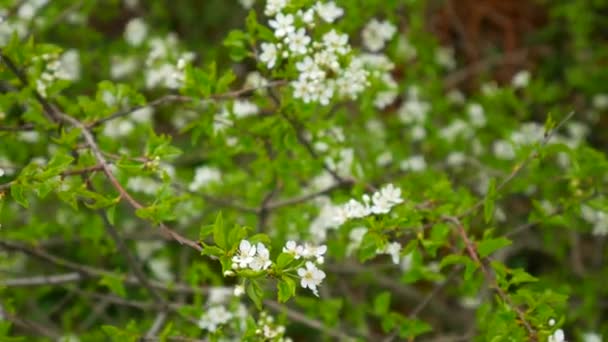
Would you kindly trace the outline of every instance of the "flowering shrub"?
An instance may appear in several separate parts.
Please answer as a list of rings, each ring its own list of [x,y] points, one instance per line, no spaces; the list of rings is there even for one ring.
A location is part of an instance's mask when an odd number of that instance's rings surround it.
[[[599,341],[607,334],[605,244],[608,227],[606,136],[608,97],[605,45],[606,1],[558,0],[541,4],[548,19],[521,52],[488,43],[482,60],[468,60],[474,39],[450,2],[402,1],[272,0],[94,1],[0,0],[0,336],[2,341],[290,341],[333,340],[384,341]],[[445,11],[454,23],[456,39],[445,41],[433,30],[433,13]],[[494,70],[502,65],[516,66],[506,79]]]

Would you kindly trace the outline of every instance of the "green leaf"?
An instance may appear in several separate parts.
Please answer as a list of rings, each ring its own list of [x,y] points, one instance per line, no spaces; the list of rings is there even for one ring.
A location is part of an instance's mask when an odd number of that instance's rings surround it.
[[[110,206],[106,211],[107,218],[111,225],[115,225],[115,218],[116,206]]]
[[[227,244],[226,250],[232,250],[233,248],[237,248],[241,241],[247,237],[248,232],[249,228],[236,225],[229,230],[227,235],[226,246]],[[253,244],[260,241],[252,241],[250,238],[249,241]]]
[[[446,266],[456,264],[464,264],[469,260],[471,260],[469,258],[463,255],[455,254],[450,254],[442,259],[440,263],[440,268],[442,269]]]
[[[497,250],[503,247],[507,246],[511,244],[510,240],[504,237],[488,239],[482,241],[478,243],[477,248],[480,257],[483,258],[491,254]]]
[[[226,252],[222,249],[216,246],[205,246],[202,251],[201,254],[204,255],[214,256],[219,257],[224,255],[225,253]]]
[[[105,275],[99,280],[99,284],[107,287],[111,290],[110,291],[116,294],[121,297],[126,297],[126,291],[123,284],[123,280],[120,278],[115,276],[109,275]]]
[[[206,238],[208,236],[214,233],[214,229],[215,225],[213,224],[209,225],[203,225],[199,230],[199,241],[203,242]]]
[[[407,319],[401,323],[401,327],[400,329],[399,336],[403,338],[413,338],[418,336],[424,333],[432,330],[432,326],[427,323],[420,320],[414,319]]]
[[[378,316],[383,316],[387,314],[389,310],[390,306],[391,297],[391,293],[387,291],[383,292],[374,299],[374,314]]]
[[[364,236],[361,244],[359,248],[358,256],[360,261],[363,262],[372,258],[376,256],[379,248],[381,248],[383,240],[377,233],[369,232]]]
[[[277,257],[276,264],[276,268],[280,270],[284,269],[288,265],[294,260],[294,256],[290,253],[287,253],[283,252]]]
[[[264,294],[263,290],[257,281],[253,280],[251,280],[248,285],[246,291],[246,292],[257,308],[257,309],[261,310],[262,308],[262,303],[264,295]]]
[[[219,247],[224,250],[228,250],[230,247],[227,243],[227,236],[226,232],[224,228],[222,213],[220,211],[217,216],[214,224],[213,235],[215,244]]]
[[[521,269],[513,269],[512,272],[512,276],[510,280],[509,279],[509,284],[515,285],[516,284],[533,282],[537,282],[538,278],[535,277],[526,272],[525,270]]]
[[[11,195],[14,200],[18,203],[25,208],[29,208],[29,203],[24,194],[25,187],[19,183],[15,183],[11,185]]]
[[[230,57],[233,61],[238,62],[242,60],[247,56],[248,52],[247,46],[247,42],[249,38],[245,32],[238,30],[232,30],[225,39],[223,43],[229,50]]]
[[[286,277],[283,277],[279,280],[277,285],[278,289],[278,298],[279,302],[285,302],[295,295],[296,289],[296,284],[295,282],[292,278],[284,276]]]
[[[468,258],[467,259],[464,264],[465,264],[465,272],[463,276],[464,280],[466,280],[467,281],[471,279],[475,272],[478,266],[474,261]]]

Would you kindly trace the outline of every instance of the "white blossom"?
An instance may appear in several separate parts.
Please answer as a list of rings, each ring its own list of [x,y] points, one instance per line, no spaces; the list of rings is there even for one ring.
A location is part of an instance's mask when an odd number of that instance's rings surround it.
[[[257,114],[259,111],[259,109],[256,104],[248,100],[235,100],[233,103],[233,108],[232,110],[235,115],[237,118],[241,118]]]
[[[454,57],[454,53],[453,49],[444,47],[441,47],[436,50],[435,57],[435,59],[437,63],[438,64],[449,70],[454,69],[456,66],[456,61]]]
[[[322,80],[325,76],[325,72],[321,70],[315,62],[310,56],[306,56],[304,59],[296,63],[296,68],[300,73],[299,78],[313,80]]]
[[[250,268],[255,271],[259,271],[268,269],[272,263],[269,258],[270,257],[269,250],[262,243],[258,243],[256,247],[256,253],[249,265]]]
[[[303,249],[301,255],[306,259],[316,259],[316,263],[322,264],[324,261],[324,255],[327,251],[327,246],[325,245],[321,245],[317,246],[307,243],[303,246]]]
[[[300,10],[297,12],[297,16],[306,24],[310,27],[314,26],[314,14],[315,12],[313,8],[308,8],[310,9],[304,10],[306,11]]]
[[[390,105],[390,104],[394,102],[398,95],[396,91],[394,90],[386,90],[377,93],[375,98],[373,102],[375,107],[379,109],[383,109]]]
[[[285,247],[283,247],[282,252],[292,254],[296,260],[301,258],[303,256],[304,248],[303,246],[299,245],[294,241],[290,240],[291,241],[287,241]]]
[[[256,0],[239,0],[239,2],[243,8],[248,10],[249,9],[254,5],[255,1]]]
[[[138,123],[144,123],[149,122],[154,111],[154,109],[150,106],[147,106],[140,108],[133,111],[130,116],[133,120],[134,121]]]
[[[306,30],[303,28],[301,28],[296,31],[288,34],[285,40],[288,45],[289,50],[296,55],[301,55],[306,54],[308,46],[312,39],[306,34]]]
[[[431,107],[429,103],[419,99],[419,90],[415,87],[410,87],[408,90],[406,99],[398,110],[398,114],[399,118],[402,122],[406,124],[415,123],[421,123],[425,121],[428,113]]]
[[[513,77],[511,81],[512,86],[515,88],[524,88],[529,84],[530,78],[530,72],[526,70],[522,70],[522,71],[517,72]]]
[[[294,32],[295,30],[294,22],[294,18],[292,14],[288,14],[286,15],[282,13],[278,13],[276,17],[268,22],[269,26],[274,29],[274,33],[277,38],[281,38],[286,36]]]
[[[390,255],[392,260],[394,264],[399,264],[400,262],[400,254],[402,246],[399,242],[393,242],[386,244],[383,249],[379,249],[376,253],[386,254]]]
[[[451,166],[452,167],[459,167],[463,165],[466,161],[466,156],[463,152],[459,151],[452,151],[447,157],[446,161],[447,165]]]
[[[160,186],[155,180],[149,177],[137,176],[128,179],[126,187],[131,190],[136,192],[140,192],[145,194],[152,195],[156,194]]]
[[[269,69],[272,69],[275,65],[277,58],[277,53],[278,51],[276,45],[271,43],[262,43],[261,46],[262,52],[259,57],[262,62],[266,64]]]
[[[368,51],[376,52],[380,50],[385,46],[386,42],[390,40],[396,32],[396,27],[386,20],[381,22],[374,18],[367,23],[362,32],[362,36],[363,44]]]
[[[347,246],[347,255],[350,255],[355,249],[359,247],[364,237],[368,230],[366,227],[359,227],[352,229],[349,233],[349,243]]]
[[[422,171],[427,168],[426,167],[426,162],[423,156],[419,155],[415,155],[403,161],[400,164],[400,169],[406,171],[410,171],[417,172]]]
[[[301,279],[300,285],[304,288],[308,288],[318,297],[318,292],[317,288],[321,283],[326,276],[326,275],[323,271],[318,269],[314,263],[307,261],[304,268],[298,268],[297,272]]]
[[[467,113],[471,122],[473,126],[478,127],[482,127],[486,125],[486,119],[483,107],[480,104],[476,103],[471,103],[467,109]]]
[[[238,297],[242,296],[245,292],[245,289],[243,285],[236,285],[233,290],[233,295],[237,297]]]
[[[281,11],[287,5],[288,1],[289,0],[267,0],[265,8],[264,14],[268,16],[272,16]]]
[[[209,184],[213,182],[217,182],[221,180],[221,174],[220,170],[214,167],[206,166],[203,166],[196,168],[194,177],[193,181],[189,184],[188,189],[191,191],[197,191]]]
[[[608,108],[608,94],[602,94],[595,94],[592,100],[592,104],[594,108],[599,110],[603,110]]]
[[[332,29],[332,30],[323,35],[322,39],[324,47],[328,50],[327,51],[336,53],[339,55],[343,55],[348,52],[350,48],[348,44],[348,36],[345,34],[339,34],[336,30]]]
[[[317,13],[325,22],[329,23],[333,22],[344,14],[344,10],[336,5],[334,1],[330,1],[326,3],[318,2],[314,5],[314,9]]]
[[[247,240],[242,240],[239,245],[239,248],[236,255],[232,257],[233,268],[247,268],[253,261],[253,259],[256,254],[256,246],[251,245],[251,243]]]
[[[593,225],[592,234],[598,236],[604,236],[608,235],[608,213],[605,212],[587,205],[581,205],[581,212],[583,219]]]
[[[120,79],[125,77],[131,74],[138,68],[138,64],[137,60],[133,57],[126,57],[114,56],[111,58],[110,73],[112,79]]]
[[[127,23],[124,33],[124,37],[128,44],[134,46],[138,46],[142,44],[146,37],[148,32],[148,28],[145,22],[142,18],[134,18]]]
[[[372,199],[373,205],[371,209],[372,212],[377,214],[382,213],[388,213],[392,207],[404,201],[401,197],[401,189],[395,187],[391,184],[388,184],[372,195]]]
[[[583,342],[602,342],[602,337],[600,334],[593,332],[587,332],[582,335]]]
[[[62,73],[60,78],[71,80],[76,80],[80,79],[81,75],[80,55],[78,50],[73,49],[69,49],[62,54],[59,61],[60,61]]]
[[[553,334],[549,336],[547,341],[550,342],[566,342],[565,337],[564,331],[561,329],[557,329]]]
[[[225,308],[225,307],[221,305],[219,306],[215,306],[211,308],[204,314],[198,322],[198,326],[202,329],[207,330],[211,332],[215,332],[219,326],[228,323],[232,319],[234,315]]]

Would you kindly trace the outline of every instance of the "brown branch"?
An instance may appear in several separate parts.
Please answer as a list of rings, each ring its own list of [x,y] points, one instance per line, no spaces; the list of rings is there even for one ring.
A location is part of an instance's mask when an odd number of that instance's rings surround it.
[[[322,322],[311,318],[299,312],[289,308],[275,301],[271,300],[264,300],[264,305],[276,312],[283,313],[288,317],[294,321],[302,324],[314,329],[322,332],[327,335],[342,341],[347,340],[347,341],[354,340],[354,338],[343,332],[339,330],[325,326]]]
[[[273,202],[269,202],[266,206],[267,210],[272,210],[287,206],[303,203],[313,199],[330,193],[338,189],[343,188],[347,186],[351,186],[354,182],[351,180],[347,180],[342,183],[337,183],[330,186],[322,190],[296,197],[290,198],[280,201]]]
[[[97,161],[101,166],[102,170],[112,185],[119,193],[121,198],[124,199],[136,210],[145,208],[129,194],[120,183],[113,174],[109,166],[91,132],[84,124],[72,117],[63,113],[58,113],[60,120],[64,121],[81,130],[81,133],[94,156]],[[203,248],[196,242],[184,237],[164,224],[159,225],[164,234],[180,243],[188,246],[200,252]]]
[[[90,129],[98,126],[106,122],[129,115],[135,111],[147,107],[151,107],[155,108],[171,103],[184,103],[197,102],[204,103],[205,101],[226,99],[235,98],[255,91],[260,89],[280,86],[286,84],[288,81],[280,80],[276,80],[259,87],[251,87],[220,94],[211,95],[205,99],[199,99],[187,96],[173,94],[164,96],[143,105],[116,112],[107,117],[98,120],[86,126]]]
[[[510,308],[514,310],[519,320],[528,332],[528,335],[533,341],[537,339],[537,333],[525,317],[525,313],[517,306],[512,301],[510,297],[499,285],[494,275],[493,274],[479,255],[477,251],[476,246],[469,238],[463,225],[457,217],[445,216],[442,218],[456,227],[458,233],[465,244],[465,247],[470,258],[477,264],[478,264],[486,280],[490,283],[492,288],[496,291],[504,303],[506,303]]]
[[[128,248],[125,243],[116,230],[103,211],[97,211],[102,218],[106,230],[116,244],[122,256],[125,257],[129,266],[139,281],[154,298],[156,302],[166,307],[166,301],[151,285],[142,269],[141,264]]]
[[[57,266],[77,272],[80,277],[70,276],[73,281],[81,281],[87,278],[94,278],[109,277],[122,279],[125,284],[132,285],[141,285],[139,279],[133,275],[126,274],[121,274],[81,264],[62,258],[47,252],[43,249],[30,246],[17,242],[5,240],[0,240],[0,246],[2,249],[20,252],[37,258]],[[200,294],[204,294],[208,292],[208,288],[204,287],[194,287],[184,284],[167,284],[150,279],[149,283],[153,288],[164,291],[173,293]],[[17,279],[12,280],[12,282],[23,283],[31,282],[32,286],[45,284],[39,282],[35,283],[31,280],[26,280],[26,278]],[[4,285],[6,281],[0,280],[0,285]],[[63,275],[64,281],[68,275]],[[19,286],[14,284],[11,286]]]

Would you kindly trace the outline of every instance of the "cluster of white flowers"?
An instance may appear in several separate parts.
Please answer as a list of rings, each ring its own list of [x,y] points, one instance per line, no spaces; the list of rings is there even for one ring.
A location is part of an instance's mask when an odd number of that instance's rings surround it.
[[[33,58],[34,61],[42,61],[45,65],[44,70],[36,81],[36,89],[42,97],[47,97],[47,90],[52,84],[58,80],[77,80],[80,76],[80,58],[77,50],[69,50],[60,56],[51,54],[44,54]]]
[[[145,40],[147,36],[148,32],[148,26],[142,18],[135,18],[130,20],[127,24],[125,28],[124,34],[124,38],[129,45],[136,47],[141,45]]]
[[[324,255],[327,250],[327,246],[323,245],[313,245],[309,243],[305,243],[304,245],[298,245],[295,241],[291,240],[286,242],[286,244],[282,251],[293,255],[296,260],[301,258],[307,260],[314,260],[312,261],[306,261],[305,266],[298,269],[297,272],[301,279],[300,283],[302,288],[309,288],[318,297],[317,285],[318,287],[326,276],[324,272],[316,267],[316,266],[324,263]]]
[[[377,252],[379,254],[385,254],[390,255],[392,260],[394,264],[400,264],[400,255],[402,247],[402,245],[398,242],[390,242],[385,245],[382,249],[378,249]]]
[[[221,174],[220,170],[214,167],[206,166],[203,166],[196,168],[194,177],[191,183],[187,186],[190,191],[197,191],[201,189],[207,185],[211,183],[219,182],[221,179]]]
[[[337,211],[340,207],[333,204],[328,197],[323,196],[316,199],[320,209],[319,213],[311,223],[309,228],[309,232],[311,233],[312,237],[315,242],[321,242],[326,240],[328,230],[337,228],[334,218]]]
[[[318,269],[316,265],[310,261],[306,261],[305,267],[297,269],[297,273],[301,279],[300,283],[302,288],[308,288],[312,291],[315,296],[319,296],[317,286],[319,286],[323,280],[327,276],[322,270]]]
[[[427,102],[420,99],[418,87],[412,86],[408,88],[405,99],[398,110],[398,116],[401,122],[407,125],[411,125],[411,138],[415,141],[420,141],[426,137],[426,131],[424,127],[428,114],[432,106]]]
[[[414,155],[407,159],[403,160],[400,164],[400,169],[404,171],[419,172],[425,170],[427,166],[424,156],[420,155]]]
[[[484,108],[479,104],[477,103],[472,103],[468,105],[467,112],[469,119],[470,123],[475,127],[482,127],[486,125],[487,121],[485,114]]]
[[[525,88],[529,83],[531,77],[530,72],[526,70],[522,70],[522,71],[517,72],[513,77],[511,81],[511,85],[515,88],[517,89],[521,88]]]
[[[263,340],[281,342],[291,342],[293,339],[284,336],[286,330],[285,326],[276,323],[274,317],[268,314],[264,311],[261,311],[259,319],[256,325],[260,328],[256,329],[256,335],[263,335]]]
[[[234,124],[234,119],[239,119],[258,114],[259,113],[259,109],[257,105],[251,101],[247,100],[237,100],[232,101],[232,106],[225,105],[221,107],[223,108],[215,115],[213,125],[215,133],[223,131]]]
[[[602,342],[603,340],[602,336],[600,334],[593,332],[587,332],[582,335],[583,342]]]
[[[175,276],[172,270],[169,260],[165,257],[161,255],[154,255],[163,248],[164,244],[160,241],[140,241],[136,243],[136,250],[138,258],[147,265],[153,275],[159,280],[166,282],[170,282],[174,280]]]
[[[368,229],[365,227],[356,227],[349,232],[349,243],[347,246],[347,255],[351,255],[361,244],[366,233],[367,233]]]
[[[165,87],[171,89],[177,89],[183,84],[184,78],[184,70],[186,65],[194,59],[195,55],[191,52],[179,52],[178,41],[176,34],[170,33],[163,39],[158,37],[150,38],[149,43],[150,50],[145,62],[146,70],[146,88]]]
[[[547,342],[566,342],[565,337],[564,331],[561,329],[556,329],[548,338]],[[556,323],[555,319],[551,318],[548,323],[549,327],[553,327]]]
[[[324,255],[327,250],[327,245],[313,245],[309,243],[305,243],[304,245],[298,245],[295,241],[291,240],[286,242],[286,244],[282,251],[286,253],[292,254],[296,260],[301,258],[306,259],[313,259],[318,264],[324,264]]]
[[[341,225],[350,219],[362,218],[374,214],[385,214],[389,212],[391,208],[403,202],[401,195],[401,189],[395,188],[392,184],[388,184],[377,191],[371,196],[365,194],[362,198],[362,202],[352,199],[348,202],[336,210],[334,218],[334,224]]]
[[[7,5],[0,9],[0,46],[4,46],[11,38],[14,33],[21,39],[27,35],[29,28],[33,25],[38,25],[44,23],[44,19],[36,17],[37,12],[43,8],[50,0],[25,0],[17,2],[15,8],[11,8],[11,12],[9,16],[9,10],[10,6]]]
[[[366,25],[362,31],[362,39],[364,47],[370,51],[377,52],[384,48],[385,44],[390,41],[397,31],[396,27],[387,21],[380,21],[374,18],[369,21]]]
[[[210,308],[202,315],[198,322],[198,326],[202,329],[206,330],[210,332],[215,332],[218,328],[218,327],[227,323],[234,318],[234,314],[226,309],[226,307],[222,305],[218,305]]]
[[[581,212],[583,219],[593,225],[592,234],[598,236],[604,236],[608,235],[608,213],[605,212],[587,205],[581,205]]]
[[[608,109],[608,94],[601,93],[593,96],[592,101],[592,105],[595,109],[599,110],[603,110]]]
[[[232,269],[244,269],[248,268],[254,271],[260,271],[268,269],[272,264],[269,251],[263,243],[257,243],[257,245],[253,245],[247,240],[242,240],[239,245],[239,248],[236,255],[232,256]]]
[[[435,61],[441,66],[449,70],[455,69],[456,65],[456,61],[454,55],[454,51],[452,48],[444,47],[440,47],[436,50],[435,57]]]
[[[293,96],[308,104],[312,102],[327,105],[335,96],[354,99],[369,85],[369,72],[366,68],[366,60],[361,56],[353,56],[349,59],[347,55],[351,50],[347,35],[332,29],[324,33],[318,41],[314,41],[309,34],[315,27],[319,21],[327,23],[332,23],[344,14],[344,10],[336,5],[334,1],[324,2],[316,2],[310,9],[300,9],[293,13],[283,12],[290,1],[284,0],[267,1],[265,14],[272,17],[267,24],[274,30],[275,42],[261,42],[259,60],[270,69],[277,67],[282,61],[287,60],[293,62],[299,74],[296,80],[292,81]],[[382,38],[382,47],[384,42],[394,35],[395,28],[385,21],[372,26],[373,31]],[[381,107],[393,101],[394,97],[393,93],[383,93],[378,97],[377,106]]]
[[[149,123],[154,112],[153,107],[145,106],[134,111],[128,116],[111,120],[105,123],[102,134],[110,138],[116,139],[128,136],[139,124]],[[112,94],[108,93],[106,104],[110,106],[114,106],[114,98]]]

